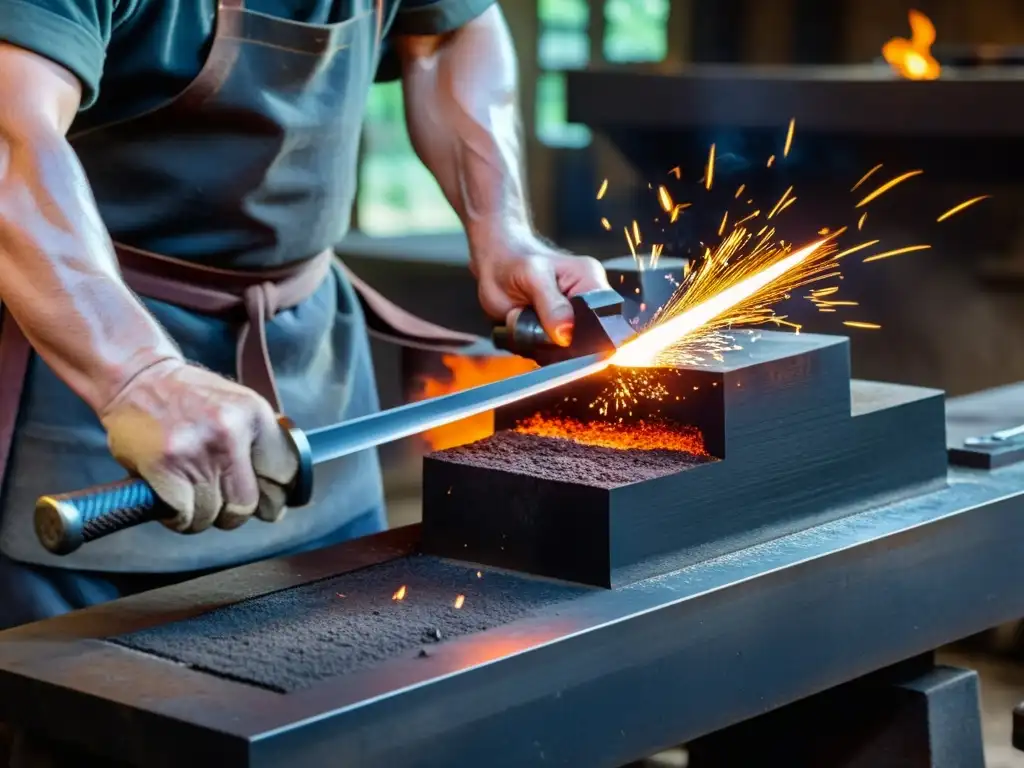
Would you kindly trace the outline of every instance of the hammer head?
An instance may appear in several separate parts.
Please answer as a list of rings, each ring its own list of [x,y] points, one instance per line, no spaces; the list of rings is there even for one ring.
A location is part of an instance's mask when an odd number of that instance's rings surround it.
[[[529,308],[523,310],[511,326],[501,326],[494,329],[492,336],[494,346],[521,356],[531,358],[543,365],[602,352],[611,353],[637,334],[623,315],[624,300],[615,290],[607,289],[579,294],[570,300],[574,313],[574,328],[571,344],[567,347],[558,346],[545,332],[535,311]]]

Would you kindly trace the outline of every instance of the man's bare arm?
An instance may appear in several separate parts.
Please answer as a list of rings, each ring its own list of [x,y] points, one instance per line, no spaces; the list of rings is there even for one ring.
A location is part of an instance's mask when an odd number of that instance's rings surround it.
[[[128,469],[145,479],[178,516],[166,524],[178,531],[199,531],[212,526],[235,528],[255,514],[268,521],[279,519],[284,507],[285,489],[298,464],[269,404],[252,391],[205,370],[187,364],[175,344],[122,281],[111,244],[83,170],[65,136],[82,98],[78,81],[61,67],[23,50],[0,43],[0,300],[47,363],[101,418],[112,454]]]
[[[403,68],[406,112],[410,136],[418,155],[433,174],[464,225],[470,244],[471,268],[478,279],[481,304],[494,319],[505,319],[525,305],[535,306],[547,332],[560,343],[568,343],[574,314],[565,296],[608,286],[604,271],[596,261],[563,254],[537,237],[531,223],[527,201],[519,115],[516,54],[500,8],[495,4],[477,18],[450,34],[431,36],[404,36],[396,41]]]
[[[65,135],[80,105],[81,89],[77,79],[58,65],[20,48],[0,43],[0,301],[18,322],[31,343],[56,373],[98,413],[102,412],[133,377],[161,361],[182,359],[179,350],[121,279],[111,245],[83,171]]]

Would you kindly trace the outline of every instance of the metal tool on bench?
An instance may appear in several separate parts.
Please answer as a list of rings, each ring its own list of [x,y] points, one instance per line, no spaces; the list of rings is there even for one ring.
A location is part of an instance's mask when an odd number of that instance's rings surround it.
[[[967,438],[964,442],[967,446],[985,447],[990,448],[1001,447],[1005,447],[1016,444],[1024,444],[1024,425],[1020,425],[1015,427],[1002,430],[984,436]]]
[[[532,310],[523,310],[511,327],[494,329],[495,346],[534,358],[545,367],[503,380],[428,400],[421,401],[343,423],[304,432],[282,417],[281,426],[287,431],[299,459],[300,468],[289,492],[288,507],[302,507],[312,498],[313,466],[432,429],[571,382],[603,368],[612,352],[636,334],[622,314],[623,300],[614,290],[600,290],[573,297],[575,328],[571,345],[559,348],[544,334]],[[131,478],[119,482],[71,493],[40,497],[35,510],[35,529],[40,542],[54,554],[69,554],[88,542],[142,523],[174,516],[144,480]]]

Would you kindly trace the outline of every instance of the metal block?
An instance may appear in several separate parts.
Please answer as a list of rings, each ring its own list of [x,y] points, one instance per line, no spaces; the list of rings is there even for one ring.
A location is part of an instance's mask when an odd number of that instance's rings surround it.
[[[946,474],[945,433],[942,392],[866,382],[850,382],[848,342],[845,338],[765,332],[739,337],[741,349],[726,353],[724,361],[703,366],[643,372],[665,389],[659,400],[629,406],[609,418],[622,420],[621,431],[640,430],[653,419],[671,429],[692,428],[701,434],[704,454],[600,448],[514,433],[515,426],[534,416],[604,423],[591,406],[621,373],[614,369],[580,383],[497,411],[498,434],[479,443],[432,454],[425,459],[423,547],[433,554],[603,587],[617,586],[771,539],[848,513],[878,497],[893,498],[943,486]]]

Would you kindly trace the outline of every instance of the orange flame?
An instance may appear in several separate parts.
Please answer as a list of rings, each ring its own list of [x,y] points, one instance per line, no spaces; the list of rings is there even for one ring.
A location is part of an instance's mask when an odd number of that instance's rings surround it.
[[[422,376],[416,399],[425,399],[444,395],[500,380],[532,370],[537,367],[534,362],[517,356],[487,357],[469,357],[451,354],[442,356],[442,363],[451,375],[445,379]],[[422,435],[431,450],[442,450],[480,440],[492,434],[494,430],[493,410],[430,430]]]
[[[407,590],[406,586],[403,585],[393,594],[392,599],[395,601],[401,601],[405,598]]]
[[[931,48],[936,38],[936,30],[930,19],[920,11],[910,10],[909,17],[912,39],[892,38],[882,48],[883,57],[897,73],[904,78],[912,80],[932,80],[940,78],[941,66],[931,54]]]

